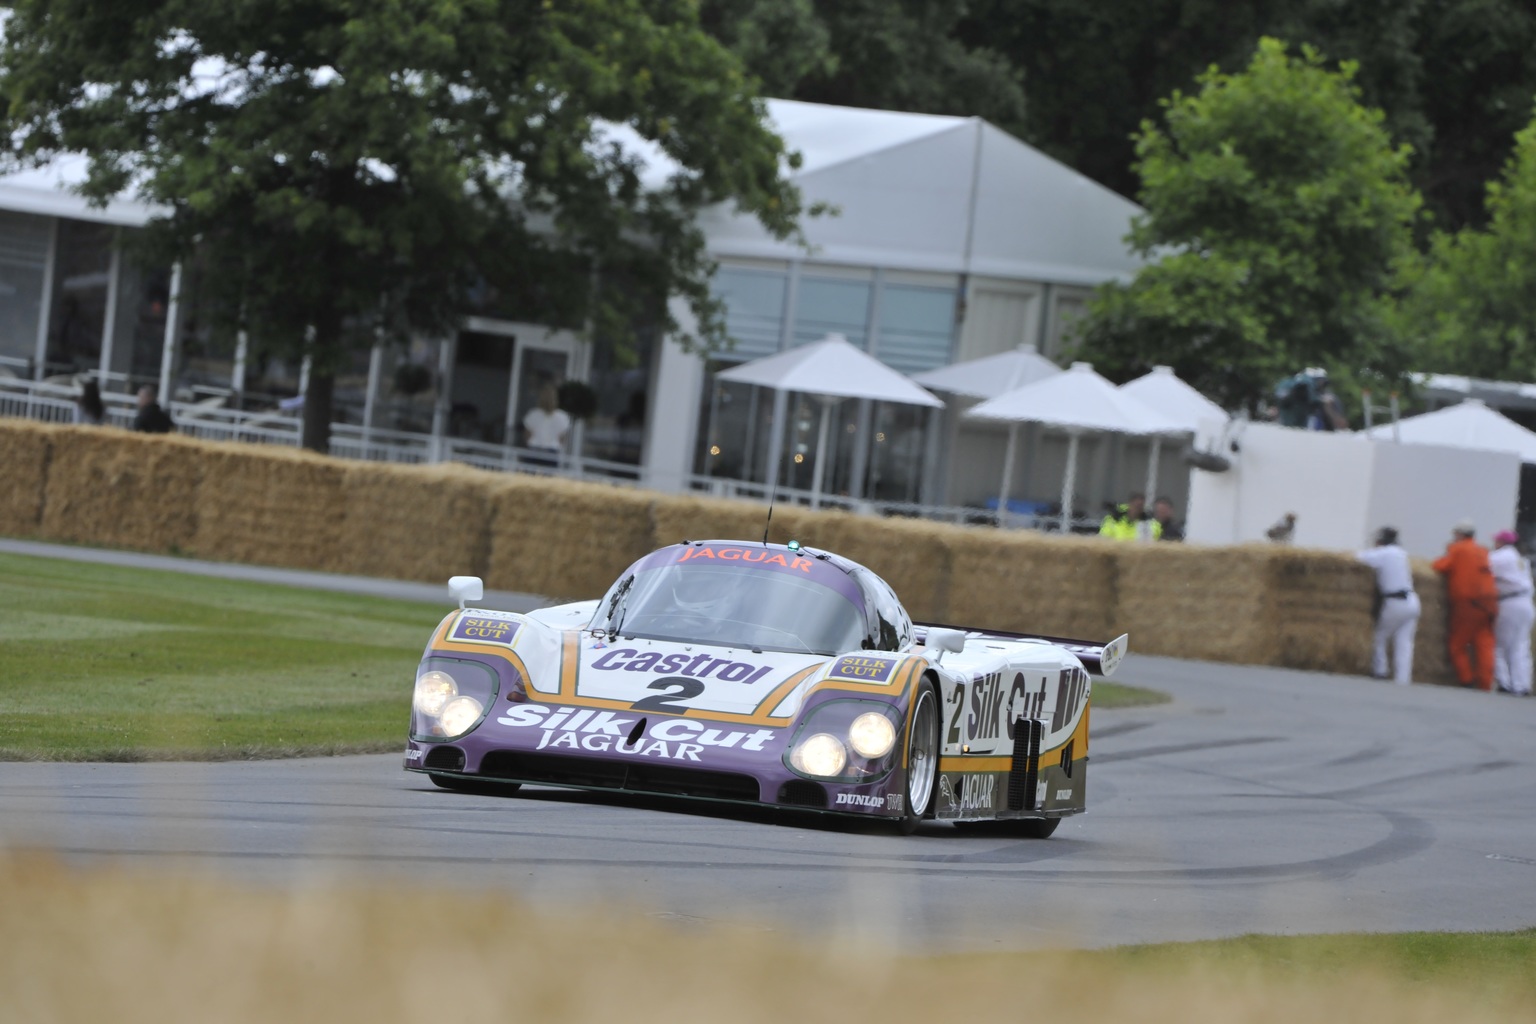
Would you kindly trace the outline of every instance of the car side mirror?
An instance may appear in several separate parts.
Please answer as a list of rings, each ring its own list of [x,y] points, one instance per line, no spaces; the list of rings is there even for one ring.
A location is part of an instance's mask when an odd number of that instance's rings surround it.
[[[945,628],[929,628],[926,633],[925,646],[936,651],[940,652],[940,657],[935,660],[941,660],[942,653],[946,652],[959,653],[963,651],[966,641],[965,634],[960,630]]]
[[[480,601],[484,595],[483,583],[480,577],[472,576],[452,576],[448,583],[450,598],[458,602],[459,608],[464,608],[467,602]]]

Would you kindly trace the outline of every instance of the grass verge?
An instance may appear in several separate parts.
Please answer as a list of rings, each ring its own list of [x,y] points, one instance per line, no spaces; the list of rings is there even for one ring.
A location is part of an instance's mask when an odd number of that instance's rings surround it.
[[[780,1022],[1035,1020],[1133,1021],[1142,1024],[1291,1024],[1297,1020],[1359,1024],[1479,1024],[1528,1019],[1536,988],[1529,969],[1536,933],[1260,938],[1103,951],[903,957],[834,936],[788,936],[716,925],[672,926],[641,914],[587,911],[571,906],[539,913],[501,892],[326,878],[297,883],[237,886],[189,871],[75,870],[50,857],[0,855],[0,920],[26,923],[0,932],[0,1019],[163,1024],[292,1020],[363,1020],[385,1024],[442,1018],[501,1021]]]
[[[1167,694],[1160,691],[1101,680],[1093,682],[1092,691],[1092,705],[1095,710],[1126,708],[1161,704],[1170,702],[1172,698]]]
[[[0,554],[0,662],[6,673],[0,693],[0,760],[78,760],[225,759],[387,751],[399,748],[406,725],[411,678],[426,637],[448,607],[131,568]]]

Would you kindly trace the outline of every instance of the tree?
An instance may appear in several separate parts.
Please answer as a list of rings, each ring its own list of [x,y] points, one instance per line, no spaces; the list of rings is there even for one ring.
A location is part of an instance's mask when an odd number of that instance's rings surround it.
[[[90,155],[86,196],[101,202],[130,188],[169,211],[151,225],[150,240],[167,257],[198,261],[207,271],[203,299],[213,317],[246,327],[257,341],[313,360],[304,423],[304,445],[325,448],[335,370],[347,352],[386,333],[445,332],[477,279],[543,294],[550,303],[605,327],[643,316],[665,319],[665,294],[682,293],[698,313],[700,346],[723,343],[723,322],[708,290],[709,262],[692,214],[704,204],[730,201],[782,238],[795,234],[801,197],[782,175],[793,159],[763,122],[763,109],[737,59],[701,30],[691,0],[179,0],[15,0],[0,51],[0,83],[13,163],[40,163],[73,151]],[[644,163],[627,139],[652,146],[676,168],[664,184],[641,179]],[[599,309],[587,309],[593,265],[612,268],[630,287],[602,289]]]
[[[1501,379],[1536,380],[1536,239],[1536,122],[1535,118],[1515,136],[1514,149],[1501,180],[1489,183],[1486,190],[1487,227],[1436,234],[1424,259],[1410,266],[1398,329],[1418,342],[1419,369]]]
[[[1396,377],[1404,371],[1404,354],[1387,330],[1385,310],[1397,267],[1412,251],[1412,226],[1421,201],[1406,181],[1407,147],[1394,147],[1383,127],[1383,116],[1360,105],[1351,63],[1331,71],[1310,47],[1293,58],[1279,40],[1263,39],[1246,71],[1228,76],[1213,69],[1200,77],[1198,94],[1175,93],[1164,104],[1163,126],[1145,121],[1136,143],[1144,215],[1136,220],[1127,241],[1149,262],[1129,284],[1102,287],[1079,326],[1082,352],[1112,375],[1130,376],[1158,363],[1172,365],[1181,376],[1232,406],[1257,402],[1277,379],[1308,365],[1326,366],[1338,377]]]
[[[1021,72],[1011,62],[984,42],[963,41],[957,28],[967,14],[971,0],[702,0],[704,24],[741,57],[769,95],[806,101],[900,111],[982,117],[1009,129],[1022,123],[1025,106]]]

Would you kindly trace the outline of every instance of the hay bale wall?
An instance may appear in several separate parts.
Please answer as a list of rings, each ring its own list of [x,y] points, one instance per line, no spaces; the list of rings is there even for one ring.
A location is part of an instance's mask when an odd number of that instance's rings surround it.
[[[197,502],[197,528],[189,549],[199,557],[256,564],[337,571],[345,514],[342,483],[347,464],[340,460],[301,450],[226,442],[208,443],[203,448],[204,475]]]
[[[334,561],[336,572],[441,583],[453,575],[488,575],[493,488],[501,476],[453,463],[427,466],[348,463],[341,478],[343,524]]]
[[[622,569],[652,548],[651,494],[621,487],[523,475],[506,475],[493,489],[487,586],[572,600],[600,597]]]
[[[1111,632],[1130,634],[1131,650],[1144,653],[1233,663],[1268,664],[1277,646],[1266,618],[1266,551],[1252,548],[1208,548],[1170,544],[1120,544],[1115,547],[1118,576],[1117,612]]]
[[[48,539],[149,551],[189,551],[197,530],[201,484],[209,451],[200,441],[178,438],[158,438],[102,427],[74,426],[57,428],[53,434],[38,535]]]
[[[0,496],[0,534],[158,552],[181,551],[205,558],[438,582],[455,573],[479,573],[489,586],[571,600],[599,596],[623,567],[654,548],[686,539],[762,537],[768,509],[760,504],[654,494],[599,484],[485,472],[454,465],[407,467],[344,461],[289,449],[134,434],[108,428],[53,426],[0,419],[0,457],[9,485]],[[1128,544],[776,506],[769,538],[835,550],[889,579],[916,619],[1104,640],[1129,631],[1133,651],[1172,656],[1360,674],[1369,671],[1371,573],[1347,555],[1254,545],[1231,548]],[[1414,580],[1424,606],[1416,641],[1415,679],[1455,684],[1446,649],[1444,584],[1425,562],[1417,562]]]
[[[0,466],[4,469],[5,487],[0,489],[0,535],[31,537],[39,533],[43,506],[43,499],[52,444],[58,428],[23,420],[8,419],[0,422]]]

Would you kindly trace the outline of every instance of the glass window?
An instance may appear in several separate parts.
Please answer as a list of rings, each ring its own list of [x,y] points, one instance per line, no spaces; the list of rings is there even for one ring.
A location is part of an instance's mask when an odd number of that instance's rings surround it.
[[[99,368],[111,264],[112,228],[108,226],[61,219],[58,226],[58,245],[49,326],[46,375],[71,374]]]
[[[787,280],[786,272],[721,266],[713,278],[713,293],[726,305],[726,323],[728,332],[735,342],[731,355],[747,361],[779,351]]]
[[[857,348],[865,349],[872,283],[867,280],[850,280],[802,274],[798,284],[796,311],[792,344],[797,346],[820,341],[829,333],[840,333]]]
[[[0,357],[19,377],[35,357],[38,327],[42,311],[44,274],[49,248],[50,222],[48,218],[0,211]]]
[[[901,372],[911,374],[947,365],[951,359],[955,306],[954,288],[891,284],[884,284],[881,290],[877,354],[881,361]]]

